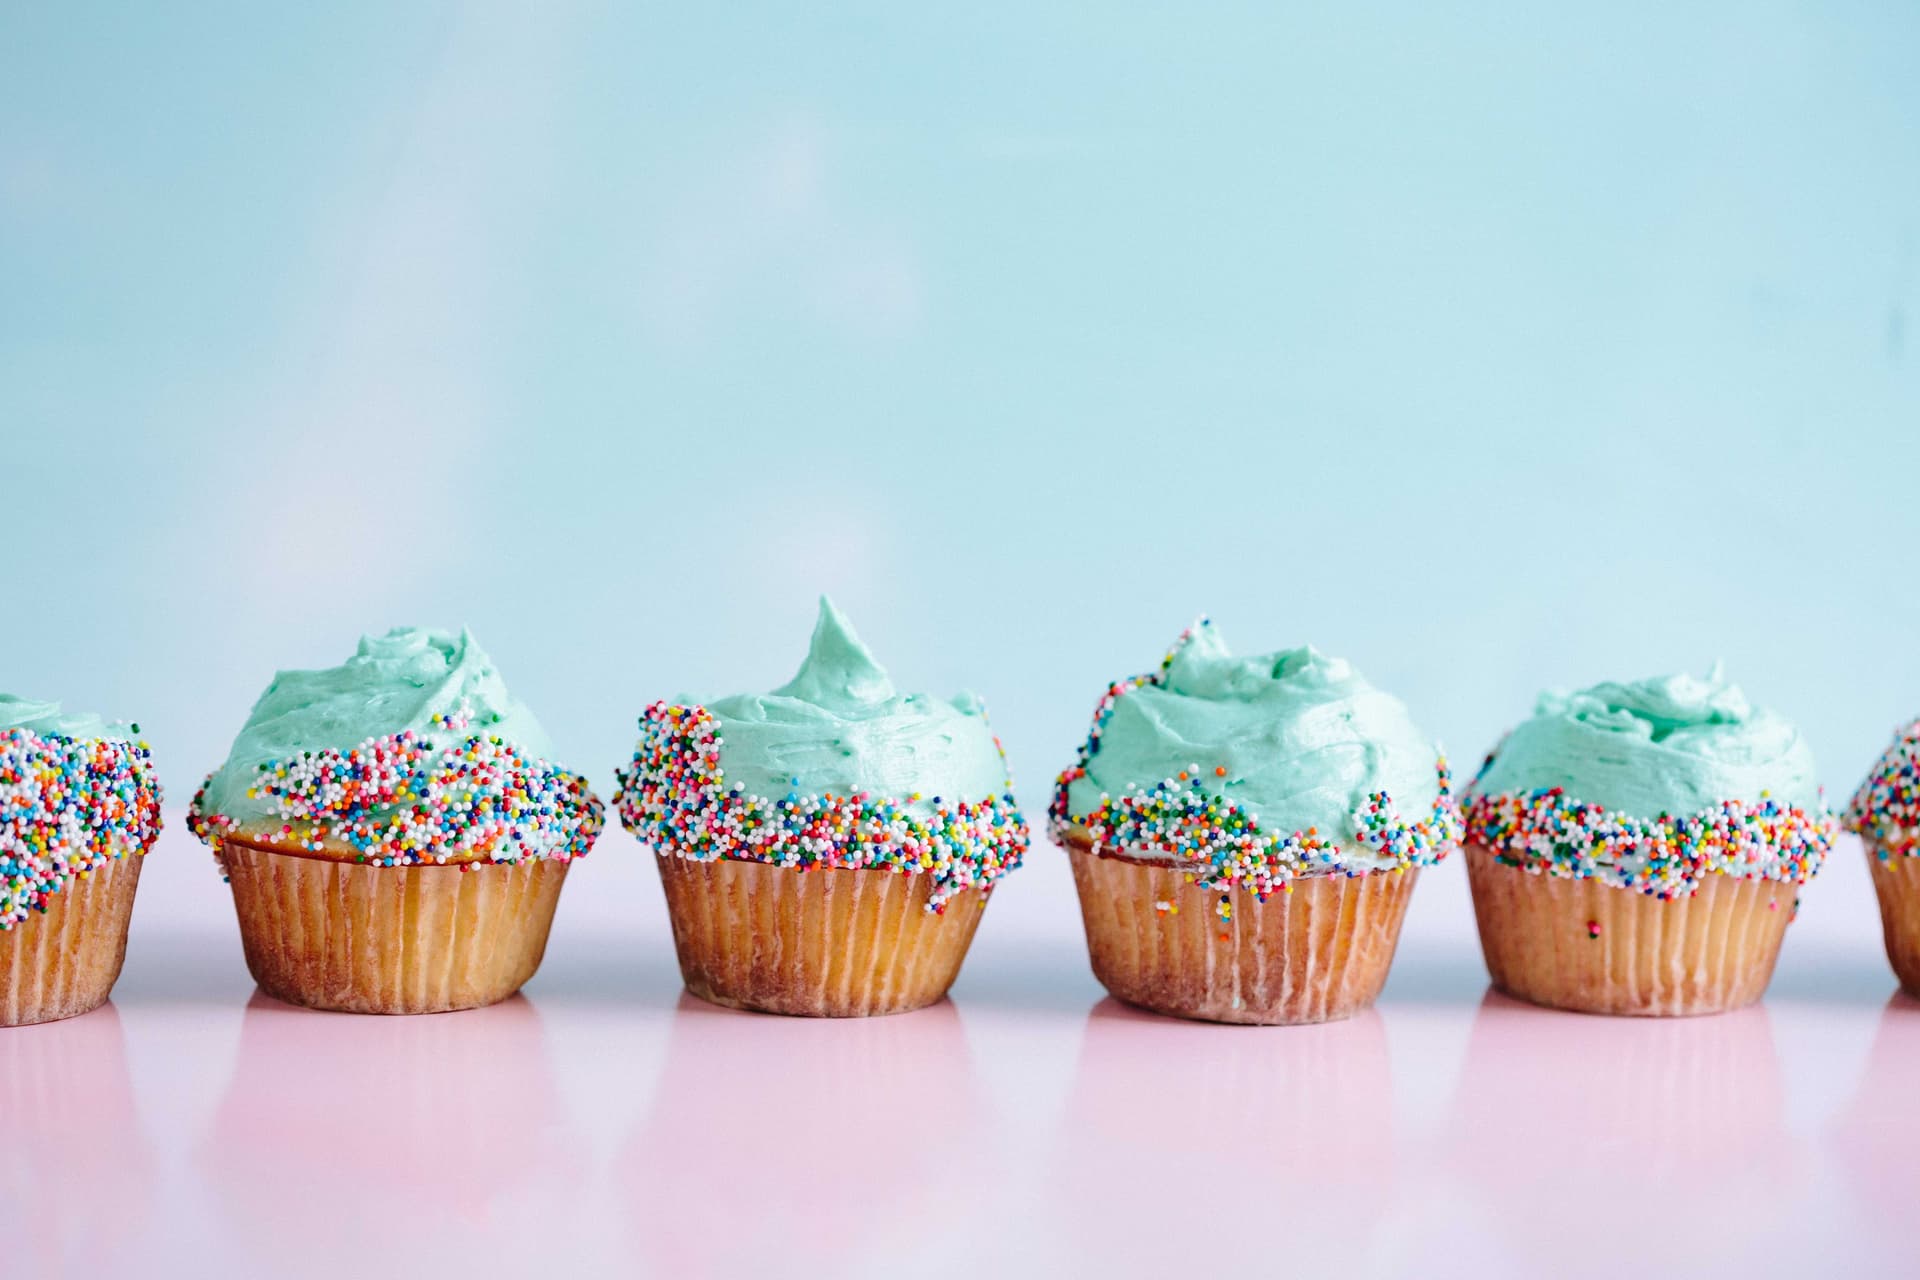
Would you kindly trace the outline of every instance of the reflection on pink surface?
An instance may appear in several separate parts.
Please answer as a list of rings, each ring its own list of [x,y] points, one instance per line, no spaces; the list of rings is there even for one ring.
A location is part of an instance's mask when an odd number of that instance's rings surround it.
[[[491,1237],[488,1257],[497,1261],[519,1224],[546,1223],[583,1175],[558,1114],[552,1071],[539,1013],[523,995],[484,1009],[437,1015],[386,1017],[314,1012],[256,994],[246,1008],[232,1080],[199,1149],[200,1162],[231,1233],[255,1247],[259,1261],[284,1268],[296,1243],[325,1238],[350,1223],[355,1246],[391,1265],[411,1258],[441,1266]]]
[[[1184,1021],[1138,1011],[1108,997],[1094,1006],[1087,1020],[1058,1146],[1060,1194],[1064,1204],[1100,1207],[1065,1219],[1088,1236],[1071,1242],[1077,1251],[1125,1257],[1131,1269],[1179,1273],[1208,1255],[1201,1240],[1207,1231],[1247,1229],[1285,1240],[1289,1264],[1357,1257],[1361,1240],[1396,1194],[1391,1065],[1382,1015],[1371,1008],[1346,1021],[1301,1027],[1234,1027]]]
[[[1834,1124],[1830,1145],[1866,1218],[1903,1223],[1912,1213],[1916,1188],[1920,1183],[1920,1112],[1913,1104],[1915,1086],[1920,1080],[1920,1002],[1903,993],[1896,993],[1881,1012],[1866,1067],[1852,1098]]]
[[[154,1162],[140,1122],[131,1083],[119,1013],[111,1002],[90,1013],[58,1022],[0,1030],[0,1213],[6,1225],[0,1249],[0,1274],[107,1274],[130,1263],[119,1256],[124,1246],[147,1229],[153,1192]]]
[[[823,1267],[850,1268],[861,1262],[910,1266],[914,1253],[928,1247],[928,1224],[949,1223],[956,1230],[990,1210],[995,1194],[978,1146],[983,1110],[960,1017],[950,1000],[913,1013],[856,1019],[789,1018],[723,1009],[683,993],[673,1015],[665,1063],[650,1107],[620,1157],[620,1199],[638,1258],[656,1274],[678,1276],[805,1273]]]
[[[1614,1018],[1544,1010],[1489,991],[1473,1019],[1465,1065],[1450,1113],[1441,1176],[1462,1195],[1469,1224],[1502,1238],[1526,1273],[1616,1274],[1624,1267],[1734,1266],[1742,1257],[1764,1263],[1766,1232],[1790,1226],[1804,1171],[1785,1123],[1785,1089],[1768,1013],[1764,1005],[1715,1016],[1675,1019]]]

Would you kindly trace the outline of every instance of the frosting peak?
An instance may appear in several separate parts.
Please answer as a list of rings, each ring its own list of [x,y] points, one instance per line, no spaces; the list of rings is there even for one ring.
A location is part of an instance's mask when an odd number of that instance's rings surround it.
[[[1496,749],[1472,790],[1485,794],[1516,794],[1559,787],[1571,800],[1639,818],[1690,815],[1730,800],[1752,803],[1768,797],[1813,813],[1821,808],[1811,752],[1793,724],[1767,709],[1754,707],[1717,664],[1704,677],[1669,675],[1626,683],[1605,682],[1575,693],[1547,692],[1539,698],[1533,717],[1518,726]]]
[[[854,708],[882,704],[897,696],[889,676],[858,637],[845,615],[823,594],[807,657],[793,679],[773,692],[775,696],[793,698],[823,707]]]
[[[738,694],[705,704],[722,736],[719,761],[728,783],[763,797],[869,793],[929,809],[934,798],[976,800],[1009,792],[1006,766],[979,700],[964,692],[949,701],[926,694],[900,694],[842,613],[824,597],[806,660],[792,681],[767,694]]]
[[[1540,697],[1536,714],[1565,714],[1603,730],[1621,732],[1663,743],[1677,734],[1702,727],[1745,724],[1754,717],[1754,710],[1741,690],[1726,679],[1721,664],[1716,662],[1704,678],[1682,673],[1630,683],[1605,682],[1575,694],[1548,692]]]
[[[1312,645],[1235,658],[1219,628],[1205,618],[1195,625],[1191,639],[1175,653],[1168,667],[1165,688],[1175,694],[1213,700],[1280,700],[1309,689],[1334,691],[1348,685],[1364,685],[1347,661],[1326,655]]]

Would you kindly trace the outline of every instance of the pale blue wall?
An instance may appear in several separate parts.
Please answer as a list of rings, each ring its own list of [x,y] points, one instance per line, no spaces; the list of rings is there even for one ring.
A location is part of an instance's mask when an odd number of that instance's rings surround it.
[[[576,764],[606,781],[649,697],[773,685],[797,663],[818,589],[834,591],[903,682],[987,696],[1035,809],[1108,678],[1145,666],[1203,608],[1247,647],[1311,641],[1351,656],[1468,759],[1542,686],[1702,665],[1720,655],[1752,693],[1804,722],[1831,788],[1848,788],[1920,695],[1912,550],[1920,540],[1920,9],[1909,4],[1680,6],[1331,6],[1320,16],[1253,7],[1128,18],[1109,5],[978,7],[966,15],[728,5],[701,19],[546,6],[9,6],[0,18],[0,506],[12,530],[0,622],[0,685],[142,719],[183,802],[275,667],[336,661],[359,632],[404,620],[470,622]]]

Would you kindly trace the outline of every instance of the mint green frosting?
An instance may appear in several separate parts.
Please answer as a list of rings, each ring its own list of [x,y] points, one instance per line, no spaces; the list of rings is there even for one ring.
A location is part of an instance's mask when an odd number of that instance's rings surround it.
[[[1425,819],[1438,796],[1437,747],[1414,723],[1404,703],[1372,686],[1349,663],[1309,647],[1235,658],[1218,629],[1205,621],[1173,656],[1163,683],[1143,686],[1118,698],[1084,774],[1070,783],[1066,800],[1070,819],[1095,811],[1104,796],[1118,797],[1189,772],[1188,786],[1235,801],[1251,813],[1262,831],[1283,836],[1312,828],[1340,844],[1343,861],[1368,868],[1383,861],[1352,841],[1357,813],[1378,791],[1389,794],[1402,820]]]
[[[1821,802],[1812,754],[1797,729],[1780,715],[1752,705],[1716,664],[1704,679],[1682,674],[1625,683],[1603,683],[1576,693],[1547,692],[1540,697],[1533,717],[1516,727],[1499,746],[1472,790],[1485,794],[1519,794],[1558,786],[1573,800],[1642,819],[1690,815],[1730,799],[1752,803],[1766,797],[1816,813]]]
[[[720,722],[720,764],[727,786],[768,798],[865,793],[928,813],[935,798],[973,802],[1008,792],[1006,767],[980,701],[964,691],[950,701],[923,694],[898,694],[888,676],[831,601],[823,597],[807,658],[791,681],[770,693],[737,695],[702,704]]]
[[[132,725],[106,719],[93,713],[64,711],[58,702],[38,701],[0,693],[0,731],[16,728],[24,728],[40,736],[57,736],[75,739],[106,739],[131,741],[138,735]]]
[[[246,796],[260,765],[312,751],[346,751],[369,740],[410,731],[435,740],[451,740],[459,731],[435,725],[435,716],[469,715],[472,733],[498,737],[536,758],[551,761],[551,741],[530,711],[511,696],[493,664],[469,632],[397,627],[381,637],[363,636],[353,657],[333,669],[280,671],[255,704],[226,761],[209,781],[201,808],[241,823],[274,817],[272,800]]]

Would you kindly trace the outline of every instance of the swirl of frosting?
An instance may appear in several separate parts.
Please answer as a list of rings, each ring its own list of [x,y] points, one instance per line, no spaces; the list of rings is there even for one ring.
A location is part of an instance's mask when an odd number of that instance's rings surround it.
[[[1215,626],[1203,618],[1176,644],[1159,673],[1110,687],[1078,764],[1063,774],[1053,807],[1054,831],[1098,827],[1102,844],[1126,844],[1130,857],[1207,863],[1210,883],[1247,883],[1257,891],[1292,876],[1333,871],[1359,872],[1437,861],[1457,837],[1457,823],[1436,744],[1416,727],[1403,703],[1369,684],[1349,663],[1307,647],[1236,658]],[[1253,853],[1222,851],[1248,842],[1251,831],[1263,842]],[[1265,872],[1248,876],[1253,858],[1269,863]]]
[[[932,878],[927,910],[941,912],[956,893],[975,887],[990,891],[999,877],[1019,866],[1029,842],[1029,832],[1012,795],[1003,752],[979,701],[965,693],[948,702],[922,694],[900,695],[838,609],[824,597],[807,658],[793,680],[769,694],[727,697],[706,705],[657,703],[645,709],[633,761],[621,774],[616,804],[626,827],[661,856],[754,861],[790,868],[888,869]]]
[[[279,672],[258,700],[224,764],[211,775],[192,805],[189,825],[218,852],[222,839],[242,834],[274,848],[390,865],[519,861],[537,856],[564,860],[586,854],[603,824],[603,809],[581,778],[550,763],[550,740],[530,711],[510,695],[492,662],[469,633],[398,627],[382,637],[363,637],[354,656],[336,668]]]
[[[87,713],[63,713],[58,703],[36,702],[0,693],[0,930],[9,930],[47,907],[49,898],[72,881],[122,857],[144,855],[159,835],[162,792],[145,742],[134,741],[137,729]]]
[[[1689,815],[1732,800],[1750,804],[1766,799],[1813,812],[1822,806],[1813,757],[1799,731],[1779,714],[1753,706],[1716,664],[1705,678],[1679,674],[1626,683],[1602,683],[1576,693],[1547,692],[1540,696],[1533,717],[1520,724],[1499,744],[1470,789],[1479,794],[1520,794],[1557,788],[1573,800],[1637,819]]]
[[[703,704],[722,734],[719,763],[730,783],[756,795],[777,798],[793,795],[865,793],[909,801],[909,807],[929,811],[936,799],[975,800],[1009,792],[1007,766],[980,700],[964,691],[950,701],[924,694],[900,694],[839,609],[823,596],[808,655],[795,677],[772,693],[734,695]]]
[[[19,728],[31,731],[43,737],[61,737],[73,739],[132,741],[140,733],[137,726],[107,719],[94,713],[66,711],[59,702],[36,701],[0,692],[0,730]]]

